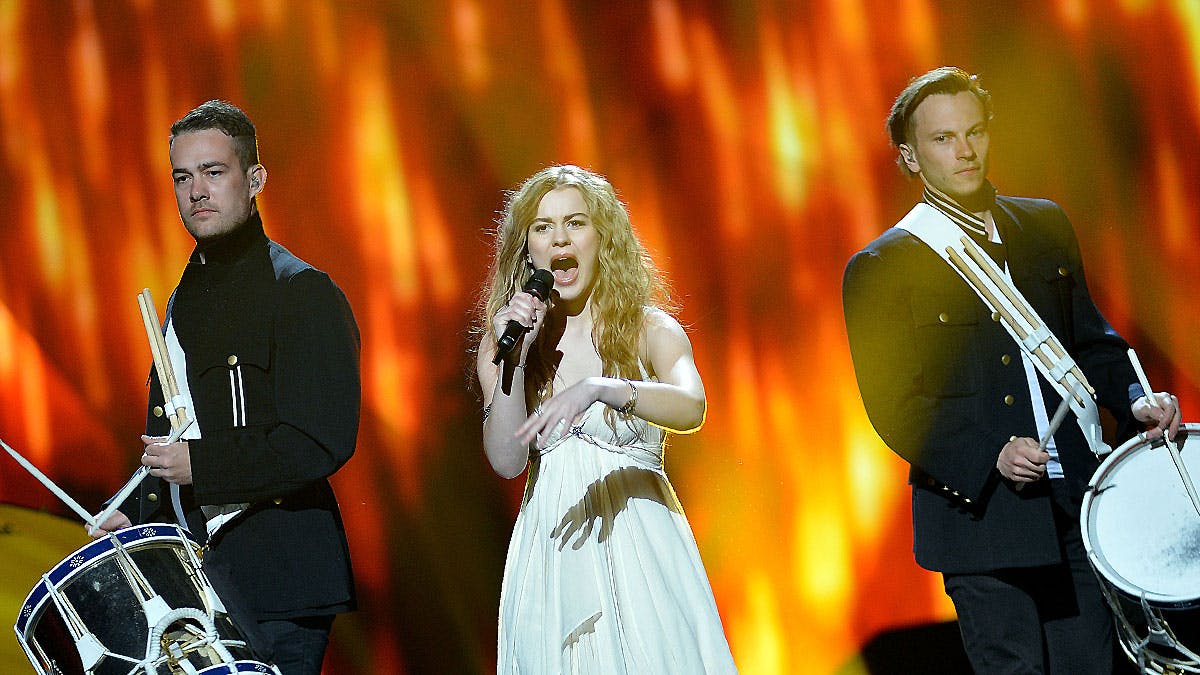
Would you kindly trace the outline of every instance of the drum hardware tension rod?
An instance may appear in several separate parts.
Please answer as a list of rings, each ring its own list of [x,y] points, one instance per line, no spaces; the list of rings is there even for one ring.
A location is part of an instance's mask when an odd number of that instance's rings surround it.
[[[1162,438],[1196,512],[1200,516],[1200,498],[1186,468],[1178,448],[1174,441],[1168,435],[1167,430],[1163,429]],[[1146,375],[1134,350],[1130,348],[1127,352],[1134,370],[1144,391],[1144,395],[1151,407],[1161,409],[1153,390],[1150,386]]]
[[[44,574],[41,581],[47,587],[48,595],[63,619],[80,658],[82,664],[88,673],[92,673],[95,666],[111,653],[107,648],[88,627],[71,602],[65,595],[65,589],[61,590],[53,585],[48,574]]]

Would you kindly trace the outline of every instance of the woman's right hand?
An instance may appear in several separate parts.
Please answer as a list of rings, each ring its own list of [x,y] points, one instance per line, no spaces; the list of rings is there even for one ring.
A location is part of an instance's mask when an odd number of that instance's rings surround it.
[[[519,359],[518,363],[523,364],[530,347],[535,340],[545,319],[548,308],[546,303],[527,292],[522,291],[517,293],[496,315],[493,320],[494,337],[497,343],[503,335],[509,321],[516,321],[527,329],[525,334],[519,342]]]
[[[514,478],[524,470],[528,462],[529,450],[528,445],[517,442],[514,431],[527,417],[525,395],[523,384],[524,370],[515,366],[523,366],[546,318],[548,304],[525,292],[519,292],[493,316],[493,338],[490,345],[482,345],[478,352],[477,373],[483,390],[486,415],[484,423],[484,450],[493,470],[503,478]],[[510,322],[514,322],[525,328],[513,350],[508,353],[498,369],[494,364],[495,351]]]

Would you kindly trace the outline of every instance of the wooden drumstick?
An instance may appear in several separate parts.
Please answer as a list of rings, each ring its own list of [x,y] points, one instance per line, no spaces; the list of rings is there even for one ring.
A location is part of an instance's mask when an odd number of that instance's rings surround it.
[[[149,289],[145,288],[138,297],[138,301],[151,350],[153,360],[164,398],[164,407],[168,410],[172,428],[178,429],[186,425],[188,421],[186,409],[182,407],[175,408],[175,400],[179,393],[178,386],[158,317]]]
[[[1038,452],[1044,452],[1053,436],[1064,421],[1070,409],[1070,403],[1073,397],[1078,395],[1077,392],[1072,392],[1072,396],[1064,397],[1060,403],[1050,421],[1046,432],[1039,441],[1038,448]],[[1024,483],[1016,483],[1014,488],[1018,491],[1022,490]],[[1010,440],[1016,440],[1014,435]],[[1076,388],[1078,391],[1080,384]]]
[[[984,296],[987,303],[996,309],[1002,320],[1014,329],[1022,341],[1030,335],[1024,327],[1008,310],[958,254],[954,249],[947,247],[946,251],[951,262],[977,291]],[[1073,366],[1070,371],[1089,393],[1095,393],[1078,366]],[[1039,359],[1048,370],[1053,368],[1054,364],[1049,356],[1039,349],[1034,349],[1031,355]],[[1020,305],[1019,298],[1014,298],[1006,283],[1001,283],[993,280],[1014,306]],[[1072,389],[1065,377],[1058,382],[1066,389]],[[1083,402],[1081,394],[1076,393],[1075,397],[1082,406]]]
[[[147,306],[144,296],[139,293],[138,298],[139,307],[151,352],[153,365],[157,373],[161,389],[168,408],[168,416],[173,427],[178,423],[175,411],[169,410],[170,398],[169,385],[165,369],[163,354],[159,350],[155,336],[160,330],[157,321],[156,311]]]
[[[1008,298],[1013,306],[1020,312],[1030,326],[1038,326],[1037,317],[1031,313],[1027,307],[1010,293],[1007,285],[1007,281],[1001,278],[993,267],[984,261],[986,254],[978,250],[973,246],[974,242],[967,237],[961,237],[960,242],[964,244],[964,250],[993,282]]]
[[[145,288],[138,296],[139,309],[150,348],[153,362],[164,398],[164,408],[169,411],[168,416],[173,430],[165,444],[175,443],[191,424],[183,407],[174,410],[174,401],[178,394],[178,389],[171,360],[165,342],[155,306],[149,289]],[[97,514],[91,522],[90,534],[108,519],[148,474],[150,468],[143,466],[138,469],[127,483],[109,502],[108,506]]]
[[[1164,430],[1162,435],[1164,443],[1181,479],[1194,508],[1200,516],[1200,498],[1183,462],[1181,455],[1175,443]],[[1129,349],[1127,353],[1139,381],[1145,393],[1146,398],[1151,407],[1161,409],[1153,390],[1150,386],[1148,380],[1137,356],[1133,349]]]
[[[1049,423],[1048,429],[1044,436],[1040,439],[1038,447],[1039,451],[1045,451],[1048,444],[1058,429],[1061,425],[1070,409],[1070,403],[1073,397],[1069,396],[1063,398]],[[1074,391],[1072,395],[1077,395]]]
[[[94,530],[104,523],[132,493],[149,473],[150,468],[142,465],[135,473],[127,483],[109,502],[108,506],[95,516],[93,525],[87,532],[92,535]],[[163,441],[163,445],[169,445],[178,441],[182,435],[192,424],[195,420],[189,420],[176,429]]]
[[[1035,330],[1041,326],[1037,316],[1029,306],[1022,296],[1013,292],[1007,280],[1002,278],[990,258],[985,255],[969,237],[963,237],[959,240],[964,246],[965,251],[1024,318],[1029,326]],[[1084,386],[1089,394],[1093,395],[1096,393],[1077,366],[1070,370]],[[1066,354],[1058,343],[1054,341],[1049,341],[1047,346],[1057,359],[1063,358]],[[1044,355],[1040,355],[1048,367],[1052,366]]]
[[[178,396],[179,392],[178,381],[174,372],[173,363],[170,359],[162,324],[159,319],[150,290],[144,287],[141,295],[157,329],[154,333],[154,343],[163,363],[169,389],[173,397]],[[186,412],[183,412],[183,417],[186,418]],[[181,419],[181,423],[185,420]]]

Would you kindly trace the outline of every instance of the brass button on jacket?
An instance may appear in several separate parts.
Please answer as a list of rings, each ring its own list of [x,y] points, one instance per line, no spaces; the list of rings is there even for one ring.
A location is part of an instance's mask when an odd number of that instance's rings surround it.
[[[238,357],[235,355],[230,355],[227,359],[228,365],[233,366],[237,365],[238,361]]]
[[[1003,400],[1005,404],[1010,406],[1014,404],[1015,400],[1014,396],[1010,394],[1005,396]]]
[[[1009,365],[1011,362],[1011,358],[1008,354],[1004,354],[1001,358],[1001,361],[1003,365]]]
[[[152,410],[152,414],[156,417],[162,417],[164,414],[164,409],[160,406],[155,406]]]
[[[949,322],[950,318],[949,314],[946,312],[941,312],[938,316],[939,322],[944,323]]]
[[[149,493],[147,496],[148,501],[152,502],[156,502],[158,499],[158,497],[156,493]]]

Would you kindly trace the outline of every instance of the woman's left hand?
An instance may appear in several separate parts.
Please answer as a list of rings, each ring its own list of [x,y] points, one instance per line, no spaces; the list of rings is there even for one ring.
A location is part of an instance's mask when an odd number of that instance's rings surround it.
[[[559,425],[564,423],[569,426],[576,424],[582,419],[583,414],[599,397],[602,390],[604,378],[595,378],[589,377],[576,383],[562,392],[551,397],[541,404],[539,413],[532,414],[516,431],[516,437],[521,443],[528,444],[533,442],[540,436],[552,431]]]

